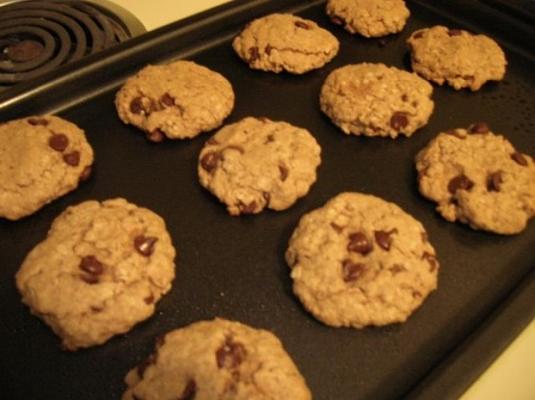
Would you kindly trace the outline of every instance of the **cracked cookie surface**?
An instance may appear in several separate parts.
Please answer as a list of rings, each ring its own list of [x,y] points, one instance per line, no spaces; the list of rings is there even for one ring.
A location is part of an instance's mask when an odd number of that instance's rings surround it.
[[[64,347],[70,351],[103,343],[113,336],[128,331],[137,323],[151,316],[155,310],[155,305],[162,295],[169,291],[175,275],[175,251],[163,220],[150,210],[136,206],[123,199],[100,201],[87,201],[68,208],[54,220],[45,240],[32,249],[25,259],[16,275],[16,285],[22,295],[23,302],[29,306],[33,314],[44,320],[62,340]]]
[[[320,108],[344,133],[369,136],[379,136],[395,138],[399,135],[411,136],[416,130],[427,124],[434,107],[434,103],[431,97],[433,89],[429,83],[415,74],[382,64],[361,63],[342,67],[330,73],[322,86],[320,96]]]
[[[347,31],[353,34],[358,33],[366,37],[379,37],[394,33],[400,32],[404,27],[410,15],[410,13],[403,0],[328,0],[326,8],[327,14],[335,24],[343,26]]]
[[[285,259],[291,269],[294,292],[309,312],[329,326],[361,328],[370,325],[378,326],[405,321],[437,286],[437,278],[439,266],[433,246],[429,242],[423,225],[395,204],[371,195],[347,192],[342,193],[330,200],[322,207],[302,216],[290,240]]]
[[[335,57],[339,49],[339,43],[335,36],[312,21],[289,14],[272,14],[252,21],[234,40],[232,46],[241,59],[248,63],[251,68],[279,73],[283,70],[295,74],[302,74],[314,69],[320,68]]]
[[[0,124],[0,216],[13,221],[32,214],[48,203],[75,189],[79,183],[90,176],[93,159],[93,151],[85,136],[84,131],[72,123],[56,116],[46,115],[23,118]]]
[[[469,224],[472,228],[503,234],[516,234],[526,228],[527,223],[535,214],[535,163],[533,158],[516,150],[504,136],[493,134],[485,123],[477,123],[466,129],[456,129],[438,134],[416,157],[416,168],[418,172],[419,190],[427,198],[437,203],[437,211],[447,220],[451,222],[458,221]]]
[[[129,372],[125,380],[129,388],[123,395],[122,400],[180,399],[211,400],[217,399],[224,400],[310,400],[312,397],[304,379],[276,336],[268,331],[254,328],[237,322],[220,319],[209,321],[200,321],[183,328],[171,331],[157,340],[155,352],[143,363]]]
[[[425,78],[442,85],[446,82],[455,89],[469,88],[473,91],[479,90],[488,80],[501,81],[505,75],[507,62],[503,51],[493,39],[481,34],[476,35],[464,30],[452,29],[442,26],[435,26],[431,28],[422,29],[413,32],[407,42],[411,52],[412,69]]]
[[[316,180],[316,170],[321,162],[321,148],[313,136],[305,129],[293,126],[285,122],[278,122],[263,118],[247,117],[236,123],[225,126],[206,142],[199,156],[198,173],[201,184],[227,205],[228,212],[232,215],[260,213],[263,209],[282,210],[291,206],[299,198],[307,194],[311,186]]]
[[[159,142],[165,138],[176,139],[192,138],[203,132],[212,130],[220,126],[233,109],[235,97],[232,87],[228,80],[220,74],[205,67],[190,61],[177,61],[166,65],[149,65],[127,80],[116,95],[115,104],[120,119],[127,124],[131,124],[146,132],[147,138],[154,142]]]

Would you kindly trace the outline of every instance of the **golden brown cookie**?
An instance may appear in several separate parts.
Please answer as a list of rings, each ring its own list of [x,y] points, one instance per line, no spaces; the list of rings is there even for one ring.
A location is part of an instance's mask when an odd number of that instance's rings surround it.
[[[34,213],[48,203],[77,188],[80,182],[90,177],[93,160],[93,151],[85,136],[84,131],[72,123],[56,116],[45,115],[24,118],[0,124],[0,217],[16,220]]]
[[[32,313],[44,320],[62,340],[64,348],[70,350],[102,344],[115,335],[127,332],[137,323],[148,318],[154,313],[156,304],[163,294],[169,291],[175,275],[175,251],[163,220],[150,210],[136,206],[123,199],[100,201],[88,201],[68,208],[54,220],[45,240],[37,245],[27,256],[16,276],[16,283],[24,303],[30,307]]]

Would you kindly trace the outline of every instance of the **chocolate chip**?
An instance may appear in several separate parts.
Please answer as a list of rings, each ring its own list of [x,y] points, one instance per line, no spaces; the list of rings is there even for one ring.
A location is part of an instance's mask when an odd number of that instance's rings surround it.
[[[469,191],[474,185],[474,184],[468,177],[463,174],[461,174],[451,179],[448,185],[448,190],[451,194],[455,194],[458,190],[465,190]]]
[[[40,125],[41,126],[46,126],[50,123],[49,122],[47,119],[39,117],[33,117],[28,119],[28,123],[31,125],[36,126]]]
[[[394,264],[393,266],[389,268],[389,269],[393,275],[396,275],[402,272],[407,271],[406,267],[400,264]]]
[[[94,255],[83,256],[79,265],[79,268],[85,272],[86,272],[91,275],[100,275],[103,273],[104,269],[103,265]]]
[[[272,50],[274,49],[268,44],[265,48],[265,51],[267,55],[270,55]]]
[[[403,102],[407,102],[409,99],[407,94],[403,94],[401,97],[401,98]]]
[[[137,252],[146,257],[148,257],[153,254],[154,246],[158,239],[157,237],[146,236],[142,235],[139,235],[134,238],[134,246]]]
[[[489,132],[489,126],[484,122],[477,122],[469,127],[469,131],[472,133],[477,134],[484,134]]]
[[[63,159],[65,163],[71,166],[75,167],[79,165],[80,157],[80,153],[77,151],[73,151],[71,152],[63,155]]]
[[[347,250],[349,251],[358,253],[362,255],[366,255],[373,250],[373,245],[368,239],[364,233],[360,232],[356,232],[349,235],[349,242],[347,246]]]
[[[89,255],[82,258],[82,259],[78,267],[87,274],[81,274],[81,279],[85,281],[86,283],[91,284],[95,284],[99,282],[99,276],[104,272],[104,267],[102,263],[93,255]]]
[[[257,209],[257,205],[256,201],[252,201],[251,203],[247,204],[245,204],[240,201],[238,207],[241,213],[244,214],[254,214],[255,210]]]
[[[375,231],[374,233],[375,239],[379,246],[383,249],[387,251],[389,251],[393,240],[391,236],[393,233],[397,233],[397,229],[393,229],[393,230],[386,232],[388,231]]]
[[[90,309],[92,313],[96,314],[102,312],[104,310],[103,307],[94,306],[90,306]]]
[[[62,152],[68,147],[69,141],[68,137],[64,134],[59,133],[61,134],[54,134],[49,138],[49,142],[48,143],[51,148],[59,152]]]
[[[202,168],[208,172],[208,173],[212,173],[217,167],[220,159],[221,159],[221,154],[218,152],[207,152],[201,159],[200,163]]]
[[[138,365],[137,370],[138,374],[140,378],[143,378],[145,372],[148,367],[156,363],[157,358],[155,354],[151,354],[150,356],[145,359],[142,363]]]
[[[418,39],[422,38],[424,35],[424,31],[419,31],[414,34],[413,33],[413,38]]]
[[[462,34],[462,30],[456,29],[449,29],[448,31],[448,35],[451,36],[460,36]]]
[[[331,16],[330,17],[331,22],[337,25],[344,25],[345,23],[344,19],[341,18],[341,17],[335,15]]]
[[[515,152],[511,154],[511,159],[515,161],[518,164],[522,166],[528,166],[528,162],[526,158],[520,153],[515,151]]]
[[[148,305],[153,304],[155,299],[153,295],[154,294],[150,294],[150,295],[146,297],[143,299],[146,304]]]
[[[310,30],[311,28],[311,26],[306,23],[302,21],[295,21],[294,24],[296,27],[301,28],[306,30]]]
[[[281,164],[280,163],[278,167],[279,169],[281,182],[282,181],[284,182],[287,178],[289,174],[289,170],[288,169],[285,165]]]
[[[395,112],[392,116],[390,122],[391,127],[396,130],[399,130],[404,128],[409,124],[408,115],[407,113],[403,112]]]
[[[170,107],[174,106],[174,99],[167,93],[163,94],[160,99],[160,104],[165,107],[165,106]]]
[[[497,172],[490,173],[487,178],[487,190],[490,191],[500,192],[500,187],[503,181],[502,171],[495,171]]]
[[[266,139],[264,143],[264,144],[268,144],[269,143],[274,142],[275,139],[274,138],[273,134],[269,134]]]
[[[80,181],[85,181],[89,179],[92,173],[92,166],[86,166],[80,175],[79,180]]]
[[[344,228],[340,226],[333,222],[331,222],[330,226],[338,233],[342,233],[343,229]]]
[[[130,104],[130,111],[134,114],[141,114],[145,112],[144,106],[143,104],[142,97],[137,97],[133,99]]]
[[[187,383],[182,393],[178,399],[179,400],[194,400],[196,393],[197,389],[196,382],[192,379],[190,379]]]
[[[249,54],[248,62],[253,62],[259,58],[260,56],[259,50],[258,47],[251,47],[248,52]]]
[[[166,138],[165,134],[162,130],[158,129],[156,129],[150,132],[146,132],[146,138],[150,141],[154,143],[161,143]]]
[[[429,262],[430,268],[430,272],[432,272],[436,270],[438,266],[438,262],[435,256],[427,251],[423,253],[422,258],[423,259],[424,259]]]
[[[218,368],[225,368],[230,369],[238,367],[242,363],[246,356],[246,352],[245,347],[241,343],[233,341],[231,337],[227,337],[224,344],[216,351],[216,359]]]
[[[348,259],[347,259],[342,262],[342,274],[344,282],[353,282],[361,278],[365,273],[367,268],[364,264],[360,263],[355,263]]]

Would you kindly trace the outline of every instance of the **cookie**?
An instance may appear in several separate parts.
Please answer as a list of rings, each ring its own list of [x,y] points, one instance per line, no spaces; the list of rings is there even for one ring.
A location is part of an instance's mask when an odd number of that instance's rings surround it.
[[[233,47],[238,56],[253,69],[277,72],[285,71],[295,74],[302,74],[314,69],[320,68],[335,57],[339,49],[339,43],[335,36],[312,21],[289,14],[272,14],[252,21],[234,40]]]
[[[0,217],[16,220],[34,213],[45,205],[78,187],[79,183],[90,176],[93,159],[93,151],[82,130],[74,124],[56,116],[44,115],[9,121],[0,125]]]
[[[473,91],[480,89],[482,85],[491,80],[499,81],[504,78],[507,62],[503,51],[495,41],[484,35],[476,35],[464,30],[452,29],[442,26],[436,26],[429,28],[414,31],[407,42],[411,52],[412,69],[423,77],[440,85],[447,83],[455,89],[469,88]]]
[[[316,180],[316,170],[321,162],[320,156],[321,148],[311,134],[305,129],[293,126],[285,122],[272,121],[266,118],[257,118],[247,117],[236,123],[225,126],[206,142],[199,156],[198,173],[201,185],[207,189],[227,205],[228,212],[232,215],[260,213],[265,207],[275,210],[283,210],[295,203],[297,199],[307,194],[311,186]]]
[[[115,103],[119,117],[125,124],[131,124],[146,132],[148,139],[155,142],[160,142],[166,137],[172,139],[192,138],[203,132],[209,131],[221,126],[224,120],[231,112],[234,106],[235,96],[231,85],[228,80],[218,73],[198,64],[188,61],[176,61],[165,65],[149,65],[127,80],[116,95]]]
[[[103,343],[113,336],[128,331],[137,323],[150,317],[155,312],[155,305],[162,295],[169,291],[175,275],[174,261],[175,251],[163,220],[150,210],[138,207],[121,198],[101,202],[89,201],[68,208],[54,220],[45,240],[32,249],[25,259],[16,275],[16,285],[22,295],[23,302],[29,306],[32,313],[44,320],[62,340],[64,347],[70,351]]]
[[[434,107],[432,96],[433,88],[428,82],[414,74],[381,64],[362,63],[344,66],[333,71],[326,79],[321,89],[320,98],[320,108],[345,134],[388,137],[395,138],[399,135],[411,136],[416,130],[427,124]]]
[[[403,29],[410,15],[410,13],[403,0],[329,0],[326,7],[326,11],[332,22],[343,27],[349,32],[353,34],[357,33],[368,38],[373,37],[379,37],[399,32]]]
[[[477,123],[466,129],[456,129],[438,134],[416,157],[416,168],[418,172],[419,190],[427,198],[437,203],[437,211],[449,222],[459,221],[468,224],[473,228],[503,234],[515,234],[525,229],[529,219],[535,215],[535,165],[533,157],[518,152],[505,137],[492,133],[486,123]]]
[[[312,398],[304,379],[276,336],[269,331],[253,328],[241,323],[220,319],[209,321],[201,321],[168,333],[157,341],[155,352],[147,360],[127,374],[126,381],[128,388],[123,395],[122,400],[146,399],[184,399],[209,400],[216,399],[249,400],[308,400]]]
[[[439,264],[423,225],[395,204],[371,195],[346,192],[331,199],[322,207],[304,215],[292,235],[286,253],[286,260],[291,269],[294,292],[306,308],[319,320],[330,326],[360,328],[371,325],[378,326],[405,321],[423,302],[436,287]]]

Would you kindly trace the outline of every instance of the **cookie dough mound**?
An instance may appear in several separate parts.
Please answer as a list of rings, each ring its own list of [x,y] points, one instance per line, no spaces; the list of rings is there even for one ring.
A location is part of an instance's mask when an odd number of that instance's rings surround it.
[[[437,286],[438,263],[433,246],[429,242],[423,225],[395,204],[370,195],[346,192],[334,197],[326,205],[303,216],[293,234],[286,252],[286,260],[291,269],[294,291],[306,309],[321,321],[330,326],[360,328],[371,325],[379,326],[405,321]]]
[[[207,400],[219,399],[232,400],[310,400],[312,397],[304,379],[276,336],[268,331],[253,328],[240,323],[219,319],[211,321],[202,321],[168,333],[157,341],[155,352],[142,364],[128,373],[126,377],[128,388],[121,399],[125,400],[144,399],[184,399]]]
[[[145,67],[134,76],[128,79],[116,96],[115,103],[119,117],[124,123],[133,125],[145,131],[149,140],[156,142],[162,141],[166,137],[172,139],[182,139],[194,137],[203,132],[209,131],[221,126],[224,120],[231,112],[234,106],[235,96],[231,85],[228,80],[218,73],[198,64],[188,61],[177,61],[166,65],[150,66]]]
[[[476,35],[464,30],[452,29],[442,26],[433,26],[435,27],[414,31],[407,42],[411,52],[412,69],[425,78],[442,85],[446,82],[455,89],[469,88],[473,91],[480,89],[483,84],[490,80],[498,81],[502,80],[505,74],[507,62],[503,51],[495,41],[484,35]]]
[[[198,173],[201,184],[227,205],[228,212],[232,215],[260,213],[265,207],[275,210],[283,210],[291,206],[299,198],[307,194],[311,186],[316,180],[316,170],[321,162],[320,156],[321,148],[311,134],[305,129],[293,126],[285,122],[277,122],[264,118],[247,117],[238,122],[224,127],[207,141],[199,156]]]
[[[52,115],[36,116],[0,123],[0,216],[13,221],[32,214],[50,202],[75,189],[79,183],[90,176],[93,159],[93,151],[81,129],[72,123]]]
[[[326,79],[322,87],[320,97],[320,108],[344,133],[369,136],[379,136],[395,138],[399,135],[411,136],[415,131],[427,123],[435,105],[431,99],[433,88],[428,82],[414,74],[381,64],[361,63],[363,64],[348,65],[335,70]]]
[[[16,284],[22,296],[23,302],[28,305],[33,313],[44,320],[62,340],[65,348],[71,350],[103,343],[113,336],[128,331],[137,323],[150,317],[155,312],[155,305],[162,295],[169,291],[175,274],[174,263],[175,251],[163,220],[148,209],[138,207],[121,198],[102,202],[88,201],[69,208],[56,218],[45,240],[39,244],[28,254],[16,276]]]
[[[404,27],[410,15],[410,13],[403,0],[329,0],[326,7],[326,11],[332,22],[338,25],[342,25],[346,30],[353,34],[358,33],[366,37],[379,37],[394,33],[400,32]]]
[[[418,172],[419,190],[425,197],[438,203],[437,210],[445,219],[451,222],[458,221],[469,224],[472,228],[503,234],[513,234],[521,232],[526,226],[529,219],[535,215],[535,164],[533,158],[516,150],[503,136],[492,133],[485,123],[476,123],[468,129],[456,129],[441,133],[426,146],[416,157],[416,168]]]
[[[333,59],[339,51],[339,42],[330,32],[318,26],[315,22],[289,14],[272,14],[252,21],[234,40],[232,46],[241,59],[248,63],[251,68],[279,73],[283,70],[295,74],[301,74],[321,67]]]

